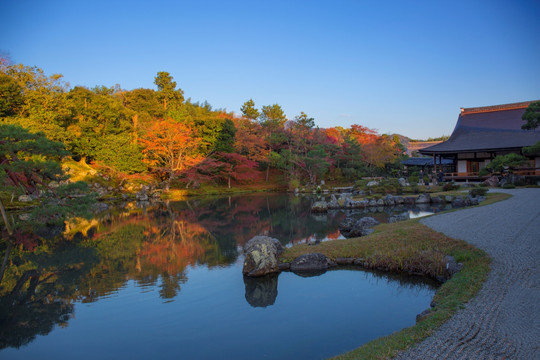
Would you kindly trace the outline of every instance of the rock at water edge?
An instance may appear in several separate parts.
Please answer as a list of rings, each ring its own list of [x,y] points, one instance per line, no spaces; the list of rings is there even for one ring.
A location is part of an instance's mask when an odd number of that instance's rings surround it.
[[[320,253],[312,253],[308,254],[305,254],[298,257],[291,262],[290,271],[308,271],[323,270],[337,265],[337,264],[324,255]]]
[[[244,249],[245,253],[245,258],[243,268],[243,274],[249,276],[255,277],[273,273],[279,272],[278,257],[283,250],[281,243],[276,239],[265,236],[257,236],[249,240]]]

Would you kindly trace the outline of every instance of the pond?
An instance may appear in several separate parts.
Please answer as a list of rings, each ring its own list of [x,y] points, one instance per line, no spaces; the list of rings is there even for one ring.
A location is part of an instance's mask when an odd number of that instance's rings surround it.
[[[330,241],[342,238],[337,227],[347,214],[341,211],[315,216],[309,213],[313,197],[276,194],[256,194],[242,196],[192,199],[185,201],[161,203],[141,208],[132,203],[109,209],[92,219],[74,219],[66,224],[62,235],[37,246],[32,254],[22,254],[15,248],[0,288],[0,358],[13,359],[47,358],[108,359],[116,358],[249,359],[321,359],[348,351],[366,342],[414,324],[416,315],[428,307],[438,284],[420,278],[364,271],[343,267],[315,276],[307,277],[288,272],[258,279],[242,277],[242,247],[252,236],[264,234],[277,238],[286,246],[311,240]],[[383,221],[392,214],[388,208],[370,215]],[[350,216],[365,216],[357,211]]]

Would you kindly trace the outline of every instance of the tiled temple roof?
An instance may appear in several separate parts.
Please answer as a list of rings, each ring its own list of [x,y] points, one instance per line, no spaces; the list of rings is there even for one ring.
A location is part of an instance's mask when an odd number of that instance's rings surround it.
[[[540,130],[522,130],[521,127],[525,122],[521,118],[525,110],[532,101],[518,103],[461,109],[456,126],[452,134],[448,140],[442,143],[422,149],[419,152],[426,155],[455,153],[462,152],[475,152],[517,149],[526,146],[531,146],[540,140]]]

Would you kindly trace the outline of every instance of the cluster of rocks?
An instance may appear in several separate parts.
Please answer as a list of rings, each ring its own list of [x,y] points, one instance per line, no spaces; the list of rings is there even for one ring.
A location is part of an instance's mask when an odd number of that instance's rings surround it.
[[[348,238],[364,236],[371,234],[374,231],[372,227],[379,224],[379,221],[372,217],[362,217],[361,219],[347,218],[342,222],[340,223],[339,228],[340,232],[344,237]]]
[[[97,194],[98,200],[95,205],[94,211],[101,212],[109,209],[110,205],[104,200],[117,200],[130,201],[135,197],[137,207],[144,207],[160,199],[162,190],[158,187],[153,185],[140,185],[128,184],[125,186],[116,187],[103,185],[97,182],[89,183],[89,192]],[[37,201],[42,196],[49,192],[53,191],[61,185],[65,185],[69,183],[69,179],[62,181],[51,181],[48,185],[48,189],[37,190],[34,194],[26,195],[21,195],[17,197],[18,201],[24,203],[31,203]],[[68,198],[73,198],[85,196],[86,194],[78,193],[64,195]],[[30,218],[30,214],[19,214],[19,219],[27,222]],[[105,180],[109,180],[105,176],[101,176]],[[136,191],[134,195],[132,193]],[[33,204],[29,204],[31,207]]]
[[[244,248],[245,258],[242,273],[247,277],[260,277],[275,274],[285,270],[292,271],[302,276],[309,276],[313,274],[318,274],[338,265],[355,265],[370,269],[375,268],[375,265],[362,258],[353,258],[337,257],[335,261],[320,253],[312,253],[301,255],[289,263],[279,263],[279,255],[283,252],[283,248],[279,240],[265,236],[257,236],[248,241]],[[464,267],[461,263],[457,263],[452,256],[445,256],[445,273],[437,277],[440,282],[444,282]],[[364,219],[365,224],[374,223],[378,223],[375,219]],[[255,294],[251,294],[249,298],[259,298]]]
[[[132,193],[135,192],[135,197],[137,201],[151,201],[151,199],[159,199],[162,190],[157,187],[153,185],[146,185],[128,184],[122,185],[118,187],[108,186],[103,185],[97,182],[95,182],[89,185],[93,192],[97,193],[99,197],[104,197],[110,195],[114,197],[118,197],[123,199],[127,199],[133,196]]]
[[[526,178],[522,176],[515,174],[511,173],[513,174],[507,174],[503,177],[499,177],[494,175],[483,181],[487,186],[498,187],[503,187],[507,184],[524,183],[526,183]]]
[[[21,195],[18,197],[18,201],[21,202],[31,202],[38,199],[39,197],[36,195]]]
[[[150,185],[150,186],[143,185],[140,190],[135,194],[136,200],[141,202],[144,201],[149,201],[152,199],[159,199],[161,195],[161,190],[154,187]]]
[[[473,197],[469,195],[465,196],[452,196],[448,195],[443,197],[439,196],[431,197],[429,193],[421,194],[416,197],[410,197],[394,196],[390,194],[376,200],[372,199],[353,200],[351,193],[345,193],[336,198],[335,194],[331,194],[330,201],[320,200],[313,203],[311,211],[316,213],[325,212],[334,209],[354,209],[372,207],[378,207],[402,205],[431,204],[440,204],[449,203],[456,207],[476,205],[480,202],[485,200],[484,196]]]
[[[337,264],[322,254],[318,253],[307,254],[300,256],[290,263],[280,264],[278,260],[280,255],[283,251],[283,247],[277,239],[265,236],[256,236],[248,241],[244,248],[245,258],[243,266],[243,274],[250,277],[258,277],[279,272],[283,270],[289,270],[297,272],[324,270],[337,265]]]
[[[374,232],[374,230],[371,228],[381,223],[373,217],[363,217],[359,219],[349,217],[339,224],[339,229],[341,234],[346,238],[366,236]],[[400,221],[404,221],[409,219],[409,212],[403,212],[403,213],[390,216],[388,220],[389,223],[392,223]]]
[[[404,178],[400,178],[399,177],[398,182],[401,187],[410,186],[409,182]],[[378,186],[380,183],[379,181],[373,180],[371,181],[370,181],[365,185],[368,187]]]

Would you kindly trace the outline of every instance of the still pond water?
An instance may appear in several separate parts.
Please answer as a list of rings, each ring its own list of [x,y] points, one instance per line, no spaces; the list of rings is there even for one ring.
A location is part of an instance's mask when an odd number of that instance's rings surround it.
[[[74,220],[67,224],[61,240],[50,241],[48,250],[40,247],[30,256],[15,259],[6,272],[0,291],[0,359],[122,359],[321,359],[348,351],[366,342],[414,324],[416,315],[428,308],[437,284],[417,278],[340,268],[315,276],[307,277],[284,271],[279,276],[251,279],[242,277],[242,247],[252,236],[264,234],[277,238],[286,246],[309,241],[340,241],[338,225],[346,216],[373,216],[384,222],[393,212],[388,209],[373,209],[374,213],[333,211],[325,215],[312,215],[309,210],[314,198],[275,194],[196,199],[158,204],[142,209],[130,204],[103,212],[91,220]],[[415,209],[398,208],[393,213],[408,211],[411,217],[436,210],[431,208]],[[18,284],[24,283],[16,300],[8,295]],[[23,279],[25,271],[30,281]]]

